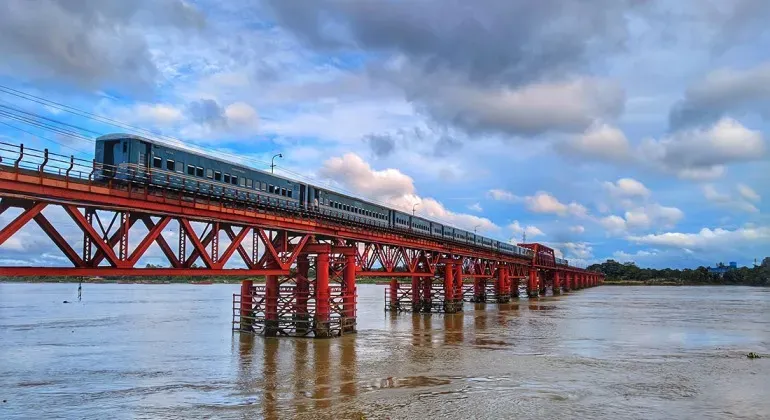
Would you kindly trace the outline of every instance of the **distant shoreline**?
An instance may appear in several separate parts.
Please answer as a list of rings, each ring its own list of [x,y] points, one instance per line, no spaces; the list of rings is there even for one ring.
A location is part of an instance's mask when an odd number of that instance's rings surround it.
[[[659,282],[630,281],[629,281],[606,281],[601,285],[614,286],[738,286],[761,287],[767,287],[765,286],[753,286],[745,284],[725,283],[702,283],[680,282],[669,281]]]

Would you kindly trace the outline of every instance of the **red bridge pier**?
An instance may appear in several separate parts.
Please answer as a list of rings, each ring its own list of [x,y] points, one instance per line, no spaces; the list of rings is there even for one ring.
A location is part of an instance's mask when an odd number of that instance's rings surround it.
[[[355,251],[354,247],[342,247],[319,243],[305,245],[301,252],[297,257],[296,272],[281,276],[277,275],[266,275],[264,286],[256,285],[250,280],[242,281],[241,295],[236,297],[237,316],[240,320],[239,331],[252,332],[268,336],[291,336],[328,338],[356,332],[356,276]],[[311,278],[310,271],[315,272],[315,277]],[[287,243],[290,252],[292,245]]]

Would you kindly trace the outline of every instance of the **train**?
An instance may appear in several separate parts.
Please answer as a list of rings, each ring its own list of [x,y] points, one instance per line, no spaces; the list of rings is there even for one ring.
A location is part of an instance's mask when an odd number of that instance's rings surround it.
[[[153,187],[179,190],[180,192],[218,197],[288,211],[315,213],[338,220],[369,225],[379,228],[406,231],[412,234],[472,245],[504,254],[533,258],[533,251],[527,248],[493,239],[454,227],[312,184],[291,179],[275,174],[171,145],[133,134],[116,133],[99,136],[95,142],[95,177],[101,181],[144,182]],[[557,264],[568,265],[568,261],[558,258]]]

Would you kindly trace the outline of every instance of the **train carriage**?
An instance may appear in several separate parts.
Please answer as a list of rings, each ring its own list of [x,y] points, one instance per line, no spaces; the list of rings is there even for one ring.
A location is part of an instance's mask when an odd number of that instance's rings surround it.
[[[510,255],[532,258],[533,250],[495,240],[473,233],[382,206],[364,200],[310,184],[296,181],[249,167],[129,134],[109,134],[96,140],[94,177],[98,180],[113,180],[146,184],[193,194],[198,194],[254,203],[258,205],[318,213],[342,220],[403,230],[440,239],[475,245]],[[567,260],[557,258],[557,263],[567,265]]]

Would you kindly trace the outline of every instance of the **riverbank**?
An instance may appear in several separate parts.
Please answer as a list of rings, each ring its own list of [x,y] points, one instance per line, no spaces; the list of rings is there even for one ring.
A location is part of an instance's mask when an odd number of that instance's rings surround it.
[[[639,281],[617,280],[606,280],[602,285],[613,286],[739,286],[762,287],[766,286],[753,286],[744,284],[726,283],[697,283],[668,280],[662,281]]]

